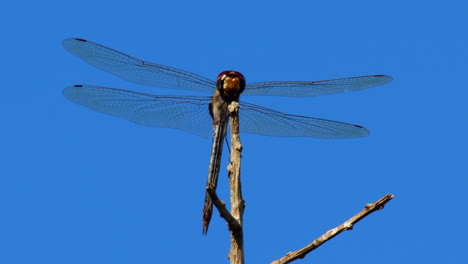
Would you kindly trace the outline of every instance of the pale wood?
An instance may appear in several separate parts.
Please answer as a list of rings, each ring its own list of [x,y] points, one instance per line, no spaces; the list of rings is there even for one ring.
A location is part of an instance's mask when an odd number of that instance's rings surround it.
[[[228,166],[228,174],[230,186],[231,215],[237,220],[238,228],[230,228],[231,236],[231,248],[228,257],[231,264],[244,264],[244,254],[243,231],[243,215],[245,206],[245,202],[242,197],[241,183],[240,174],[242,145],[240,141],[239,126],[239,117],[238,112],[239,108],[239,104],[234,101],[228,107],[230,115],[231,137],[231,144],[232,146],[230,156],[230,163]]]
[[[243,222],[243,215],[245,207],[245,202],[242,197],[241,181],[240,177],[241,157],[242,146],[240,140],[239,129],[238,102],[231,102],[228,108],[230,115],[231,137],[231,143],[230,162],[228,166],[228,174],[230,186],[230,193],[231,213],[226,209],[225,203],[218,198],[214,186],[210,185],[206,189],[214,204],[217,208],[221,216],[226,220],[231,236],[231,248],[228,257],[231,264],[244,264]],[[329,240],[346,230],[351,230],[356,223],[375,211],[383,209],[385,204],[395,197],[391,194],[387,194],[376,202],[367,204],[363,210],[342,224],[328,231],[308,245],[303,248],[293,252],[289,252],[283,257],[270,263],[273,264],[286,264],[298,259],[302,259],[308,254]]]
[[[383,209],[385,204],[391,200],[394,196],[392,194],[388,194],[383,197],[374,203],[367,204],[364,209],[354,216],[342,224],[328,231],[320,237],[316,239],[311,243],[303,248],[293,252],[289,252],[283,257],[270,263],[272,264],[284,264],[289,263],[295,260],[304,258],[306,255],[320,246],[337,235],[344,231],[352,229],[354,224],[358,222],[365,217],[370,214],[378,210]]]
[[[209,184],[207,188],[206,187],[207,192],[212,200],[213,203],[217,209],[220,214],[221,217],[225,219],[228,225],[229,230],[238,230],[240,227],[238,222],[225,207],[225,202],[221,201],[217,195],[217,194],[213,185]]]

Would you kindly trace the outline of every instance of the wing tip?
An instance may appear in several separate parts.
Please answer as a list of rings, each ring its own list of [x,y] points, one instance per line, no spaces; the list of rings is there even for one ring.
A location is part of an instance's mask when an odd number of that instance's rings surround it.
[[[370,130],[369,130],[366,128],[362,126],[358,125],[354,125],[357,129],[358,127],[359,133],[355,136],[358,137],[366,137],[370,135]]]
[[[75,85],[67,86],[67,87],[63,89],[66,90],[67,90],[75,88],[81,88],[85,86],[86,85],[79,84]]]
[[[80,38],[67,38],[62,41],[62,47],[66,49],[67,51],[71,52],[70,48],[74,48],[72,47],[76,45],[81,45],[78,43],[88,42],[90,41]]]
[[[383,83],[379,85],[381,85],[386,84],[394,80],[395,79],[391,76],[387,75],[373,75],[373,77],[375,77],[379,78],[383,80]]]
[[[66,87],[62,90],[62,93],[66,98],[71,99],[77,90],[77,89],[82,88],[85,86],[83,85],[79,84],[77,85],[73,85]]]
[[[71,42],[75,41],[84,42],[89,42],[88,40],[80,38],[67,38],[62,41],[63,42]]]
[[[370,135],[370,130],[362,126],[358,125],[352,124],[352,126],[345,130],[340,133],[335,134],[331,134],[319,136],[315,136],[316,138],[329,139],[335,139],[356,138],[361,138],[366,137]]]

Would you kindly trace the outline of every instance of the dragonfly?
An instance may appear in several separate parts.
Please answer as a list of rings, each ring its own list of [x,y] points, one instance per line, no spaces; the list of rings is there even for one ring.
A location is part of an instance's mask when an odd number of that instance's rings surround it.
[[[67,87],[63,90],[64,96],[73,102],[103,113],[125,119],[135,123],[147,126],[170,128],[182,130],[207,138],[212,136],[212,146],[208,174],[207,185],[216,188],[219,173],[220,163],[229,117],[227,105],[234,101],[238,102],[240,96],[270,96],[309,97],[365,89],[386,84],[392,81],[392,77],[385,75],[374,75],[315,81],[271,81],[246,84],[245,77],[239,72],[231,70],[221,72],[215,81],[191,72],[168,66],[145,61],[91,41],[78,38],[69,38],[62,42],[63,47],[69,52],[95,67],[115,75],[125,80],[143,85],[165,88],[179,89],[214,94],[213,96],[162,96],[121,89],[88,85],[75,85]],[[280,137],[349,138],[366,137],[370,131],[359,125],[311,117],[283,113],[254,104],[239,102],[239,115],[241,132]],[[202,220],[202,234],[207,233],[213,210],[213,202],[206,191]]]

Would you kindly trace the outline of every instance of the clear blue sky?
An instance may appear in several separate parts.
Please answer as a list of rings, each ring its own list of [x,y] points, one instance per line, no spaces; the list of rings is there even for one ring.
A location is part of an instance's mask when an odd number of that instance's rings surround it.
[[[91,84],[159,94],[197,94],[181,91],[138,86],[92,67],[66,52],[61,46],[61,40],[71,37],[85,38],[111,47],[139,58],[188,70],[214,79],[222,70],[233,69],[243,72],[248,82],[298,80],[315,80],[375,74],[390,74],[395,80],[387,85],[362,91],[311,98],[248,98],[251,102],[286,112],[360,124],[372,131],[369,137],[357,139],[327,140],[304,138],[280,138],[242,134],[244,148],[242,174],[245,201],[245,243],[247,263],[267,263],[303,246],[356,213],[366,204],[390,192],[396,196],[385,209],[372,215],[297,263],[466,263],[467,207],[468,110],[466,105],[468,76],[468,5],[462,1],[324,1],[317,3],[313,1],[129,1],[125,4],[115,1],[44,1],[15,1],[3,5],[0,16],[2,59],[0,108],[1,124],[0,173],[0,263],[10,264],[175,263],[228,263],[229,237],[224,221],[215,213],[208,237],[201,236],[201,214],[211,141],[182,131],[145,127],[98,113],[72,103],[62,97],[62,88],[75,84]],[[219,195],[227,201],[226,158],[220,176]]]

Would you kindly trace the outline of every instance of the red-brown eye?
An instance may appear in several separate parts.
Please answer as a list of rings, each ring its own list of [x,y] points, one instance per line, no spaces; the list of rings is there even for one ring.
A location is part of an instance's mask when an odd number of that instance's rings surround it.
[[[217,78],[218,80],[222,78],[224,77],[222,76],[228,76],[232,78],[237,77],[242,79],[245,80],[245,77],[240,72],[232,71],[224,71],[220,73]]]
[[[220,73],[217,78],[218,79],[223,78],[221,77],[225,76],[229,75],[230,71],[224,71]]]
[[[245,80],[245,77],[243,76],[244,75],[239,72],[234,72],[238,77]]]

